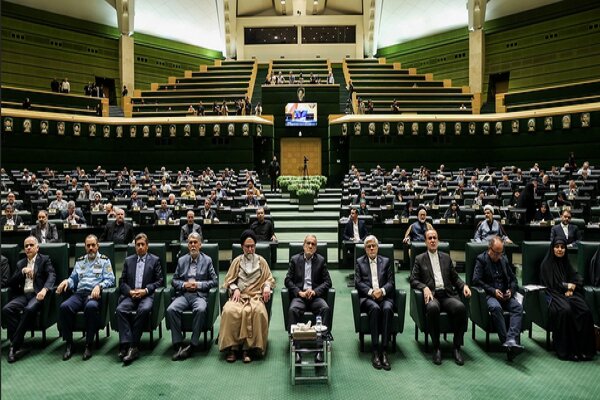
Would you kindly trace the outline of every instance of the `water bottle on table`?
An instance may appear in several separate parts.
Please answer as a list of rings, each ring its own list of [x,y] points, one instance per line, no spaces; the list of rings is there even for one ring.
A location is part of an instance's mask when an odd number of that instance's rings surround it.
[[[315,329],[317,334],[317,338],[320,338],[322,334],[323,325],[322,324],[322,318],[321,316],[317,316],[316,319]]]

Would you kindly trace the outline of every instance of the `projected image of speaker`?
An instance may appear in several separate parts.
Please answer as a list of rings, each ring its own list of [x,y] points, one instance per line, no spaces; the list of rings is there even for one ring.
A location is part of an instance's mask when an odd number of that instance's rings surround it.
[[[285,107],[285,126],[292,127],[304,127],[317,126],[317,103],[287,103]]]

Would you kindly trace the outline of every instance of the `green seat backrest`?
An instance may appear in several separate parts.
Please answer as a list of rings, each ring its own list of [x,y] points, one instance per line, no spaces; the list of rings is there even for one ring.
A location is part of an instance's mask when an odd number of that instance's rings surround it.
[[[572,218],[571,221],[571,223],[577,226],[579,230],[581,230],[585,229],[585,224],[586,226],[585,220],[581,218]]]
[[[167,286],[167,277],[166,268],[167,264],[166,257],[167,251],[165,243],[149,243],[148,252],[153,254],[157,256],[160,260],[163,277],[163,286]],[[127,256],[135,254],[135,246],[130,243],[127,248]]]
[[[110,260],[114,272],[115,268],[115,248],[113,242],[100,242],[98,252],[103,255],[107,256]],[[77,243],[75,249],[75,257],[76,259],[86,254],[85,249],[85,243]]]
[[[39,245],[39,253],[49,256],[56,273],[56,279],[55,284],[57,285],[69,276],[69,245],[66,243],[48,243]]]
[[[289,245],[288,261],[293,256],[302,252],[303,252],[303,242],[290,242]],[[318,242],[317,253],[324,257],[325,261],[328,262],[327,251],[327,242]]]
[[[19,259],[19,254],[21,250],[20,245],[16,244],[3,244],[2,243],[0,253],[8,259],[10,271],[10,276],[15,271],[16,265]]]
[[[589,269],[591,260],[594,255],[600,248],[600,242],[589,242],[581,241],[577,247],[578,251],[577,256],[577,270],[580,275],[584,280],[584,284],[588,285],[590,284],[589,277]]]
[[[274,267],[271,264],[271,255],[270,244],[267,242],[260,242],[256,244],[256,248],[255,250],[256,254],[261,255],[269,263],[269,267],[272,268]],[[234,243],[232,246],[232,260],[243,253],[240,243]]]
[[[548,252],[551,244],[549,241],[524,241],[522,244],[522,285],[535,284],[540,284],[539,274],[541,263]]]
[[[475,263],[476,259],[478,255],[484,252],[488,249],[488,243],[483,243],[467,242],[465,246],[465,280],[468,286],[472,285],[472,279],[474,271]]]

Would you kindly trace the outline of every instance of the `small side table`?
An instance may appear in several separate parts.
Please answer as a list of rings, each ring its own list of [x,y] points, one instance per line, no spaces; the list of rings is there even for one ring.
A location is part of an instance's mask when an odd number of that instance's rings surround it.
[[[294,340],[290,334],[290,345],[291,382],[293,386],[298,382],[324,382],[329,383],[331,375],[331,360],[332,344],[333,338],[328,331],[323,336],[310,340]],[[318,351],[323,353],[323,363],[318,363],[313,360]],[[301,354],[303,359],[301,364],[295,364],[296,353]]]

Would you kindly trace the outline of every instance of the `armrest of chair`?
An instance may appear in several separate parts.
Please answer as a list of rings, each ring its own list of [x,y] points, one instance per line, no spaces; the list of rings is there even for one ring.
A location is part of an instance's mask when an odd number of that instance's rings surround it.
[[[175,289],[172,287],[166,287],[163,293],[163,301],[164,303],[163,312],[166,313],[166,311],[172,301],[172,300],[175,295]],[[169,331],[170,330],[170,326],[169,321],[170,320],[166,319],[166,327]]]
[[[229,298],[228,289],[224,288],[220,288],[219,291],[219,296],[221,307],[223,307],[228,300]]]
[[[410,294],[410,313],[411,317],[419,329],[422,330],[424,329],[426,321],[425,320],[425,309],[424,298],[422,290],[418,289],[411,289]]]
[[[600,320],[599,310],[600,308],[600,304],[596,304],[596,298],[600,292],[600,288],[598,288],[591,286],[585,286],[583,287],[585,301],[592,313],[594,322],[598,324]]]
[[[163,304],[164,299],[164,295],[166,291],[164,287],[160,287],[155,289],[151,314],[151,319],[150,321],[151,327],[156,327],[160,322],[164,318],[165,308]]]
[[[219,314],[219,297],[217,296],[218,288],[214,287],[209,290],[207,301],[207,320],[211,326],[214,322]]]
[[[543,289],[534,289],[534,290],[523,288],[524,298],[523,303],[523,307],[528,316],[529,320],[544,328],[546,327],[547,318],[547,314],[546,291]],[[544,313],[546,316],[544,319]]]
[[[332,331],[333,325],[333,319],[334,313],[335,301],[336,293],[335,288],[329,288],[328,293],[326,301],[330,309],[330,321],[331,325],[332,326],[328,327],[330,332]]]
[[[109,319],[111,326],[113,330],[118,330],[118,327],[116,313],[116,309],[118,305],[118,301],[120,296],[120,291],[116,290],[115,291],[109,294],[108,305]]]
[[[355,329],[355,332],[358,333],[360,328],[360,303],[358,293],[356,289],[352,289],[351,292],[352,309]]]
[[[470,316],[473,322],[479,326],[486,327],[489,321],[489,315],[487,305],[487,297],[485,292],[483,288],[479,287],[471,287],[471,300],[469,305],[470,311]]]
[[[2,307],[10,301],[11,296],[11,292],[12,292],[10,287],[5,287],[0,290],[1,299],[0,299]]]
[[[116,287],[112,287],[110,288],[106,288],[102,290],[101,295],[101,306],[100,315],[101,327],[105,327],[108,322],[108,314],[110,298],[116,295],[118,295]]]
[[[395,310],[398,315],[398,320],[399,324],[397,328],[398,328],[398,333],[402,333],[404,329],[405,312],[406,302],[406,294],[405,290],[396,288],[396,293],[395,302],[396,310]]]
[[[284,329],[288,330],[288,323],[289,325],[288,316],[288,311],[291,303],[289,290],[285,287],[284,286],[281,290],[282,309],[284,321]]]

